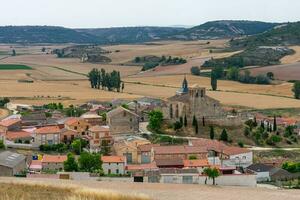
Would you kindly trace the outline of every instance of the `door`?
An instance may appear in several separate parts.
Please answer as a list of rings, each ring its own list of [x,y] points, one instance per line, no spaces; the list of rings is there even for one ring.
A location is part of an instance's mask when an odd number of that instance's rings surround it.
[[[139,177],[134,177],[134,182],[143,182],[143,177],[141,177],[137,176]]]

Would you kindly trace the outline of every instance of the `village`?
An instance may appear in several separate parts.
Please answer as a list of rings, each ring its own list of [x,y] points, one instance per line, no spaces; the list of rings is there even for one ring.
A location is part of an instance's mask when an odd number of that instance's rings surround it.
[[[235,114],[225,111],[218,101],[206,95],[206,88],[197,85],[189,86],[188,81],[184,76],[182,87],[171,97],[165,101],[148,97],[141,98],[134,101],[128,101],[116,99],[111,102],[104,102],[90,101],[83,105],[71,106],[64,112],[63,105],[54,103],[43,106],[26,105],[7,102],[5,106],[12,114],[0,121],[0,139],[1,143],[0,162],[0,176],[12,176],[35,179],[61,179],[135,182],[216,185],[256,187],[257,183],[296,180],[300,175],[282,168],[283,163],[255,163],[252,149],[239,145],[230,144],[226,131],[222,132],[220,139],[212,136],[208,138],[168,135],[157,133],[162,121],[174,124],[175,130],[185,127],[187,131],[199,133],[202,126],[217,125],[223,127],[239,125],[247,123],[251,129],[258,125],[271,132],[281,128],[293,127],[291,137],[295,138],[299,137],[300,123],[293,119],[281,118],[272,118],[253,113]],[[272,142],[276,142],[276,138],[272,138]]]

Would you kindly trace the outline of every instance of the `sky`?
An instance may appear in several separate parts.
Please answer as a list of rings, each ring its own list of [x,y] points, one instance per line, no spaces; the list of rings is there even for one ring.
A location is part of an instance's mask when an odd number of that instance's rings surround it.
[[[162,26],[185,25],[197,25],[214,20],[252,20],[274,22],[300,21],[300,0],[8,0],[0,0],[1,5],[0,18],[0,26],[13,25],[49,25],[62,26],[72,28],[91,28],[112,27],[135,26]]]

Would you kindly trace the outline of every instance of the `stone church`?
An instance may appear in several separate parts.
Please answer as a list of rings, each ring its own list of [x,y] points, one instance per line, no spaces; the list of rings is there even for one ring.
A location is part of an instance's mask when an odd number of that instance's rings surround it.
[[[170,120],[174,122],[180,120],[180,117],[187,118],[188,124],[192,124],[193,117],[195,116],[198,122],[202,124],[208,123],[222,125],[231,125],[231,122],[226,118],[228,118],[227,114],[223,110],[218,100],[216,100],[206,95],[206,88],[195,85],[189,87],[188,82],[185,77],[182,84],[182,87],[177,91],[175,96],[168,98],[164,108],[163,109],[165,119]]]

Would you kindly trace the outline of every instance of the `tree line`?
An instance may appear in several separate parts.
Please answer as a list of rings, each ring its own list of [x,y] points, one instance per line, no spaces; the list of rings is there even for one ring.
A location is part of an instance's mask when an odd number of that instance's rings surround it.
[[[105,69],[97,70],[99,69],[94,68],[88,73],[88,77],[90,82],[91,88],[112,91],[117,90],[115,91],[119,92],[124,90],[124,82],[121,81],[120,71],[115,71],[115,70],[110,73],[106,72]]]

